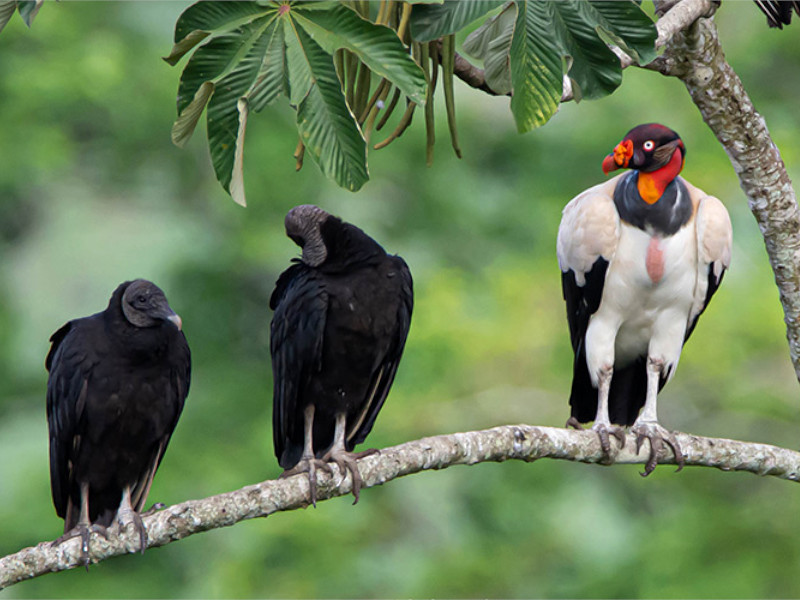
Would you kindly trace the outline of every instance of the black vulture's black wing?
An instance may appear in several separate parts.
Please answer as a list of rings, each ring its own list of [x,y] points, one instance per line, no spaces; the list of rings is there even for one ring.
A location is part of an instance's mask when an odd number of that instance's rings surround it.
[[[348,423],[348,430],[346,434],[346,449],[351,452],[355,445],[362,443],[370,432],[391,388],[404,348],[409,330],[413,308],[413,281],[409,268],[403,259],[398,256],[393,256],[388,259],[394,262],[395,272],[400,277],[400,304],[397,312],[396,325],[389,347],[383,359],[373,374],[370,382],[368,399],[361,417],[352,424]]]
[[[168,365],[168,380],[164,386],[157,386],[166,395],[158,400],[167,412],[171,411],[172,415],[163,430],[161,439],[152,457],[149,468],[140,474],[131,491],[131,502],[134,509],[138,511],[143,510],[153,479],[165,452],[183,409],[190,385],[191,375],[191,353],[183,331],[166,330],[172,338],[169,345],[169,350],[164,360]]]
[[[51,336],[52,345],[45,362],[49,375],[46,395],[49,438],[51,492],[57,514],[66,520],[70,493],[70,486],[73,475],[71,468],[71,455],[79,450],[89,378],[95,362],[95,353],[88,335],[94,324],[91,317],[68,322]]]
[[[302,414],[298,408],[305,383],[313,372],[320,371],[323,343],[328,304],[328,295],[316,272],[302,264],[294,264],[279,277],[269,305],[275,312],[272,320],[270,345],[273,371],[273,438],[275,453],[282,468],[291,468],[299,460],[303,442],[303,425]]]

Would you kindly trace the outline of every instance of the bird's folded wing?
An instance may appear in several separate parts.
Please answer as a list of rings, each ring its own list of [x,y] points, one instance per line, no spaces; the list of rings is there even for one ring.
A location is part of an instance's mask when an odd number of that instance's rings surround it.
[[[296,422],[294,408],[303,389],[303,382],[309,380],[309,374],[319,370],[322,358],[324,334],[328,308],[328,295],[314,273],[310,269],[298,268],[293,271],[291,280],[284,280],[281,295],[275,307],[275,313],[272,321],[270,342],[273,367],[274,393],[273,406],[273,438],[276,454],[280,459],[293,432],[299,431],[302,440],[302,422]]]
[[[598,308],[602,298],[606,271],[616,251],[620,230],[620,220],[613,201],[613,191],[619,177],[585,191],[570,201],[564,209],[557,240],[557,254],[562,276],[562,290],[566,305],[572,345],[576,351],[585,333],[589,318]]]
[[[712,196],[706,196],[697,188],[690,188],[690,194],[699,196],[696,215],[697,251],[697,278],[693,305],[687,329],[687,338],[721,282],[724,274],[730,264],[732,241],[732,228],[729,214],[721,201]]]
[[[413,306],[413,281],[407,265],[401,258],[395,257],[400,263],[400,274],[402,278],[401,299],[397,315],[397,324],[392,336],[391,343],[382,361],[374,371],[371,380],[369,390],[370,395],[359,418],[348,424],[346,435],[347,450],[351,450],[354,446],[363,442],[371,430],[392,385],[402,355],[409,330]]]

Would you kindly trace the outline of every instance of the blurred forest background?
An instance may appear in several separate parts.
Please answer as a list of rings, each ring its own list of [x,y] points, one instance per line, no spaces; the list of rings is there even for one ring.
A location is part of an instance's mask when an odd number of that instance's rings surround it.
[[[622,88],[605,100],[564,105],[548,126],[523,136],[517,135],[507,102],[456,84],[463,161],[453,157],[443,117],[433,168],[425,168],[423,118],[387,149],[370,153],[371,182],[354,195],[325,179],[310,159],[300,174],[294,172],[295,116],[283,99],[277,109],[251,116],[245,158],[248,209],[235,205],[215,181],[201,128],[184,151],[169,142],[180,70],[161,61],[172,45],[173,25],[188,2],[46,2],[30,31],[15,15],[0,38],[0,556],[60,535],[62,525],[50,501],[43,364],[50,334],[67,320],[102,310],[118,282],[142,276],[158,282],[181,317],[193,354],[193,382],[186,406],[149,498],[169,504],[231,490],[281,473],[272,452],[268,298],[276,278],[299,249],[283,234],[283,216],[294,204],[314,203],[357,224],[409,263],[415,279],[416,303],[411,332],[394,388],[368,442],[378,448],[430,435],[516,423],[564,426],[572,362],[554,244],[562,208],[573,195],[604,179],[599,163],[631,126],[657,120],[679,131],[688,147],[685,177],[726,202],[734,221],[735,244],[732,268],[684,353],[677,375],[660,397],[661,422],[672,429],[799,448],[800,396],[789,359],[778,297],[760,235],[730,163],[678,81],[638,69],[626,69]],[[350,497],[200,535],[146,553],[24,582],[0,593],[0,598],[82,597],[800,597],[800,503],[796,484],[700,468],[660,467],[646,480],[635,466],[604,467],[545,461],[481,465],[424,473],[365,491],[355,508]],[[783,31],[769,30],[754,3],[725,1],[716,16],[725,50],[767,123],[795,181],[800,181],[800,22]]]

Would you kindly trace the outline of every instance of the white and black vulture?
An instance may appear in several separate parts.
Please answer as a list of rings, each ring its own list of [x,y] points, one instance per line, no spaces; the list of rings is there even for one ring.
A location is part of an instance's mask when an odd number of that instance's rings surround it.
[[[349,470],[353,480],[352,490],[357,503],[362,481],[355,460],[375,450],[354,453],[353,448],[367,437],[392,385],[408,334],[413,306],[413,289],[410,271],[402,258],[387,254],[381,246],[360,229],[312,205],[301,205],[290,210],[285,219],[286,234],[302,248],[302,256],[280,275],[270,301],[274,314],[271,325],[271,348],[274,384],[273,413],[273,437],[275,453],[285,476],[308,473],[311,504],[317,503],[316,471],[321,468],[332,473],[330,462],[336,463],[343,478]]]
[[[156,472],[181,413],[190,385],[190,350],[181,328],[181,319],[170,307],[162,290],[149,281],[139,279],[122,283],[113,293],[106,309],[94,315],[69,321],[49,338],[52,345],[45,362],[49,375],[47,386],[47,410],[52,498],[58,515],[65,520],[64,533],[55,543],[81,536],[83,561],[88,567],[90,534],[94,532],[107,537],[106,528],[117,520],[122,527],[132,522],[138,534],[141,552],[146,548],[146,532],[140,516]]]
[[[687,152],[679,135],[661,124],[647,124],[634,127],[602,162],[605,174],[622,167],[632,170],[582,192],[566,205],[558,234],[557,250],[574,358],[570,426],[593,421],[605,453],[610,453],[610,434],[624,444],[624,434],[620,426],[630,426],[637,437],[637,451],[646,438],[652,450],[643,475],[649,474],[656,466],[658,451],[665,442],[672,448],[680,470],[685,460],[674,435],[657,422],[657,393],[674,374],[684,344],[717,289],[730,262],[732,235],[730,218],[723,204],[678,176]]]

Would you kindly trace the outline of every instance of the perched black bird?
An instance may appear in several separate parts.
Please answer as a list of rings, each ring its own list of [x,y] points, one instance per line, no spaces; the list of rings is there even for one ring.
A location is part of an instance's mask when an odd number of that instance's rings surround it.
[[[358,453],[351,452],[368,435],[392,385],[409,329],[413,303],[412,277],[406,264],[401,257],[387,255],[383,248],[360,229],[329,214],[316,206],[302,205],[292,209],[285,218],[286,234],[302,248],[302,257],[280,275],[269,304],[275,312],[271,325],[271,347],[274,383],[273,416],[273,435],[275,452],[285,476],[308,472],[311,501],[316,503],[316,468],[332,471],[329,462],[336,462],[343,477],[349,470],[353,479],[353,494],[358,502],[361,479],[355,460],[375,450]]]
[[[146,534],[140,515],[155,474],[182,410],[190,382],[190,351],[181,328],[181,319],[172,311],[162,290],[149,281],[138,279],[123,283],[113,292],[107,309],[91,316],[70,321],[51,336],[52,345],[45,364],[49,372],[47,394],[52,498],[58,515],[65,520],[65,534],[54,543],[81,536],[84,562],[88,565],[90,531],[106,536],[106,528],[117,518],[121,526],[131,521],[139,535],[141,552],[146,548]]]

